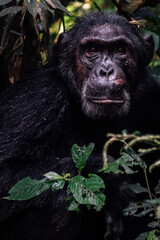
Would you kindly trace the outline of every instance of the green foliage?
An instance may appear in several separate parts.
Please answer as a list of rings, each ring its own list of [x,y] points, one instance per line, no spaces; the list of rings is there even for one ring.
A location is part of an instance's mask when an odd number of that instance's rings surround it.
[[[156,198],[154,199],[149,199],[142,202],[134,203],[130,203],[128,207],[124,209],[124,212],[123,210],[125,216],[131,216],[142,217],[148,215],[148,214],[153,212],[156,208],[157,209],[160,203],[160,198]],[[157,222],[154,222],[154,227],[155,226]],[[129,188],[132,189],[133,192],[133,188],[131,187]],[[150,228],[153,224],[153,222],[151,226],[150,224]],[[142,190],[141,192],[143,192]]]
[[[160,231],[156,230],[151,230],[153,231],[143,233],[138,236],[135,240],[159,240],[160,236]]]
[[[65,184],[65,179],[67,179],[68,175],[69,174],[67,174],[63,176],[63,173],[61,177],[59,174],[58,174],[54,172],[49,172],[43,175],[46,177],[46,180],[51,181],[51,185],[52,183],[51,187],[52,191],[57,190],[63,189],[63,188]]]
[[[9,3],[13,1],[14,0],[1,0],[0,5],[1,6],[2,6]]]
[[[105,203],[105,195],[100,190],[105,188],[104,182],[103,182],[102,178],[95,174],[89,174],[88,179],[80,175],[82,170],[84,167],[89,156],[93,150],[95,144],[91,143],[86,147],[85,146],[81,147],[77,146],[79,145],[74,144],[72,148],[72,154],[73,160],[78,171],[79,175],[75,176],[71,178],[69,173],[65,174],[63,173],[60,175],[54,172],[49,172],[43,175],[46,178],[39,180],[31,179],[29,176],[21,180],[12,187],[9,192],[9,196],[4,198],[10,200],[25,200],[30,199],[40,194],[46,190],[51,187],[51,191],[60,190],[64,188],[66,182],[69,182],[68,189],[69,195],[69,200],[71,200],[70,207],[69,205],[68,210],[78,210],[78,206],[81,204],[89,206],[94,206],[95,210],[100,210]]]
[[[82,204],[98,206],[103,206],[105,202],[105,195],[99,190],[105,187],[104,184],[103,180],[98,176],[94,174],[89,174],[89,178],[87,178],[87,179],[81,176],[76,176],[72,178],[69,182],[69,186],[71,191],[73,194],[73,196],[78,203]]]
[[[35,18],[36,18],[37,14],[36,1],[34,0],[24,0],[25,3],[27,7],[29,13]]]
[[[123,149],[124,153],[126,152],[129,156],[126,160],[130,162],[131,166],[138,165],[143,169],[146,169],[147,168],[147,164],[143,161],[139,153],[138,155],[131,147],[128,147]],[[133,171],[129,172],[128,173],[128,174],[133,173]],[[127,171],[126,172],[127,174]]]
[[[156,230],[160,228],[160,221],[159,223],[160,217],[160,198],[156,197],[158,198],[151,199],[148,199],[142,202],[131,202],[128,207],[123,210],[124,217],[125,216],[142,217],[152,215],[150,216],[154,216],[154,222],[152,218],[151,219],[148,225],[148,227],[155,229],[157,229],[149,232],[142,233],[135,239],[138,240],[158,240],[160,237],[160,231]],[[139,183],[133,184],[123,183],[122,187],[121,185],[121,190],[123,190],[127,188],[131,190],[135,193],[137,194],[144,193],[148,193],[150,197],[150,193],[149,189],[142,187]],[[156,196],[159,192],[159,183],[155,189],[154,195]]]
[[[17,183],[10,189],[9,194],[11,196],[5,197],[5,199],[12,200],[27,200],[32,198],[36,196],[41,194],[42,192],[46,190],[50,187],[52,183],[46,181],[42,179],[43,180],[36,180],[29,178],[31,177],[26,177]]]
[[[54,9],[60,9],[60,10],[65,12],[70,15],[70,12],[61,4],[59,0],[22,0],[16,0],[17,4],[22,1],[24,5],[24,2],[26,6],[29,13],[30,13],[35,19],[38,13],[37,8],[37,4],[41,9],[42,5],[46,11],[47,10],[54,14],[53,8]],[[20,11],[22,10],[22,7],[18,6],[15,6],[11,7],[7,7],[0,12],[0,17],[10,14],[15,15]],[[1,0],[0,6],[2,6],[13,1],[14,0]]]
[[[142,217],[147,216],[150,220],[148,227],[152,228],[155,230],[140,234],[136,239],[142,240],[153,239],[159,239],[160,235],[158,230],[160,226],[160,199],[158,194],[160,193],[160,181],[152,193],[150,187],[150,186],[147,174],[147,169],[151,174],[155,167],[160,167],[160,160],[158,160],[151,165],[152,166],[147,166],[146,162],[142,161],[142,157],[154,151],[160,151],[160,135],[141,135],[135,131],[133,134],[129,134],[123,131],[123,134],[108,134],[109,139],[104,146],[103,152],[103,155],[106,168],[103,172],[109,172],[131,174],[135,173],[139,169],[136,167],[140,167],[144,173],[144,178],[146,182],[146,187],[142,187],[140,183],[131,184],[124,182],[121,186],[121,190],[129,189],[136,194],[142,194],[146,196],[146,200],[141,202],[131,202],[128,207],[123,210],[123,214],[126,216],[138,217]],[[116,160],[112,163],[108,163],[107,154],[109,146],[118,140],[125,145],[120,152],[122,156]],[[143,143],[143,147],[147,144],[147,148],[140,148],[136,151],[132,148],[138,143]],[[106,151],[106,154],[104,154],[104,151]]]
[[[160,236],[160,231],[154,230],[149,232],[147,240],[159,240]],[[158,237],[157,235],[158,233]]]
[[[141,234],[134,240],[146,240],[148,235],[148,232],[145,232]]]
[[[92,152],[94,147],[94,143],[91,143],[87,146],[80,147],[74,143],[71,150],[73,161],[78,171],[78,175],[70,177],[70,173],[63,173],[60,175],[55,172],[49,172],[43,175],[46,178],[39,180],[31,179],[29,176],[21,180],[12,187],[9,192],[9,196],[4,198],[8,200],[26,200],[37,196],[49,188],[53,191],[62,190],[67,183],[67,197],[68,205],[67,209],[70,211],[79,211],[80,205],[86,205],[89,211],[92,208],[99,212],[105,204],[105,196],[103,192],[105,186],[102,178],[96,174],[89,174],[87,178],[82,175],[82,171],[86,164],[87,160]],[[154,216],[149,223],[147,227],[154,228],[149,232],[141,233],[135,240],[157,240],[160,236],[160,231],[158,231],[160,219],[160,198],[157,197],[160,192],[160,180],[152,195],[151,193],[146,170],[148,167],[141,157],[142,153],[138,153],[130,147],[139,141],[144,142],[153,146],[157,146],[157,151],[159,148],[159,143],[160,135],[155,136],[151,135],[147,136],[141,136],[132,134],[128,135],[126,132],[125,135],[111,135],[115,141],[117,136],[117,140],[125,144],[125,146],[121,151],[121,157],[111,163],[107,163],[106,168],[98,171],[99,172],[107,173],[112,172],[115,174],[132,174],[136,172],[133,167],[139,167],[144,171],[144,175],[147,187],[143,187],[140,183],[130,184],[124,181],[121,187],[121,191],[129,189],[136,194],[148,194],[149,198],[141,202],[131,202],[128,207],[123,210],[124,216],[142,217],[150,215]],[[128,144],[126,141],[127,137],[129,139],[134,138]],[[152,149],[149,151],[145,150],[148,154]],[[140,150],[144,153],[144,148]],[[155,199],[151,197],[155,195]]]
[[[78,170],[79,175],[80,174],[85,165],[88,158],[93,150],[94,146],[94,143],[90,143],[86,148],[86,146],[80,147],[78,145],[74,144],[72,147],[71,151],[73,160]]]
[[[148,193],[148,192],[147,188],[142,187],[140,183],[130,184],[126,182],[123,182],[122,186],[121,184],[121,190],[123,190],[127,188],[131,190],[135,193],[141,193],[145,192]]]
[[[10,7],[6,8],[0,12],[0,17],[2,17],[9,14],[14,16],[15,15],[22,10],[22,7],[20,6],[12,6],[14,7]]]
[[[123,149],[123,151],[121,151],[121,157],[116,160],[112,163],[107,163],[107,168],[103,171],[106,173],[112,172],[116,173],[127,174],[134,174],[135,172],[135,170],[132,170],[132,167],[135,166],[141,166],[142,168],[146,168],[147,166],[143,160],[141,159],[140,155],[139,155],[131,148],[126,148],[128,149]]]
[[[138,154],[136,159],[135,157],[134,157],[130,154],[123,152],[121,157],[116,160],[112,163],[108,163],[107,168],[103,171],[106,173],[112,172],[117,173],[135,174],[134,173],[134,171],[130,168],[133,167],[135,165],[139,165],[138,161],[137,163],[137,158],[139,158]],[[123,170],[120,169],[122,168]]]

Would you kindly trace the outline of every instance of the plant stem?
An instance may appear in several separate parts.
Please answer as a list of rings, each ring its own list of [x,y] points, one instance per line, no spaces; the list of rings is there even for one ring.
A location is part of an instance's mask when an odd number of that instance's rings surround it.
[[[144,172],[146,183],[149,194],[149,198],[152,199],[152,196],[149,184],[147,175],[146,168],[143,169]]]
[[[105,144],[103,148],[102,154],[103,162],[103,169],[106,169],[107,168],[108,156],[107,158],[108,149],[110,145],[111,144],[116,141],[118,141],[118,138],[112,137],[112,138],[108,140]]]

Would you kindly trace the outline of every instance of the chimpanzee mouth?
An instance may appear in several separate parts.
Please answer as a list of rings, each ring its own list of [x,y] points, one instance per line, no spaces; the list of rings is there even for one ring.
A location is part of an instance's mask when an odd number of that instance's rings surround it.
[[[113,104],[122,104],[126,101],[125,100],[121,99],[116,99],[102,98],[104,99],[98,98],[89,98],[88,100],[93,103],[100,104],[108,104],[112,103]]]

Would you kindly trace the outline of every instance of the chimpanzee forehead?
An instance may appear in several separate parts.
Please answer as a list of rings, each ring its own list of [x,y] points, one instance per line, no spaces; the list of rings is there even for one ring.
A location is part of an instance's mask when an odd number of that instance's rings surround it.
[[[89,32],[85,34],[80,43],[80,45],[85,45],[91,42],[95,42],[94,43],[103,45],[119,43],[119,44],[123,42],[124,43],[131,47],[132,45],[132,38],[129,38],[129,34],[120,27],[113,24],[107,24],[109,23],[102,25],[101,25],[98,27],[96,26],[91,29],[90,30]]]
[[[91,34],[94,38],[94,36],[104,39],[111,39],[116,36],[125,36],[125,32],[124,31],[121,27],[114,24],[112,24],[106,23],[106,24],[98,26],[93,27],[91,30]]]

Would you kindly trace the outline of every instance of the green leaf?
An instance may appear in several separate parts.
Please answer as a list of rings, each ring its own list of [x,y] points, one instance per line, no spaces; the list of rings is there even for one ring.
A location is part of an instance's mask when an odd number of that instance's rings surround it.
[[[103,206],[101,205],[97,205],[99,206],[94,206],[93,209],[94,209],[98,212],[101,211],[101,210]]]
[[[131,202],[124,210],[123,208],[123,215],[126,216],[134,216],[138,209],[139,209],[139,205],[136,203]]]
[[[94,192],[99,190],[100,189],[105,188],[105,186],[104,182],[102,178],[95,174],[89,174],[89,178],[85,180],[85,183],[84,183],[87,188],[88,186],[91,190],[92,191]]]
[[[130,184],[126,182],[125,182],[121,185],[120,189],[123,190],[127,188],[131,190],[135,193],[140,193],[147,192],[148,194],[148,192],[147,188],[142,187],[140,184],[141,183]]]
[[[142,168],[145,169],[143,168],[147,168],[147,166],[145,162],[141,159],[140,155],[139,155],[131,148],[125,148],[127,149],[123,149],[125,153],[127,153],[130,157],[131,158],[127,160],[134,165],[138,165]]]
[[[80,174],[85,165],[88,158],[92,152],[94,147],[94,143],[90,143],[86,148],[86,146],[80,147],[76,144],[73,145],[71,151],[72,157],[76,167],[78,170],[79,174]]]
[[[59,2],[61,1],[55,0],[45,0],[51,7],[55,9],[55,8],[58,9],[59,9],[65,12],[69,15],[71,15],[69,11]]]
[[[107,164],[107,168],[103,171],[106,173],[112,172],[117,173],[123,173],[125,172],[127,174],[132,174],[136,173],[130,168],[136,165],[140,165],[141,164],[139,155],[136,154],[134,150],[133,152],[131,148],[130,150],[124,150],[129,152],[128,153],[124,152],[122,152],[122,156],[113,162]],[[119,169],[122,168],[123,170],[123,171]]]
[[[159,237],[154,234],[158,233],[158,231],[157,230],[153,230],[149,232],[147,240],[159,240],[160,234]]]
[[[153,211],[154,211],[154,206],[156,206],[160,200],[160,199],[156,199],[152,200],[147,200],[143,202],[137,203],[130,203],[128,207],[123,210],[123,214],[126,216],[133,216],[131,215],[138,217],[142,217],[147,215]]]
[[[43,175],[45,176],[45,177],[52,182],[52,188],[51,186],[52,191],[57,190],[63,189],[64,185],[65,185],[65,181],[64,177],[61,176],[55,172],[49,172]],[[68,174],[65,175],[68,176]]]
[[[88,179],[81,176],[77,176],[70,179],[69,183],[70,189],[73,194],[73,195],[77,202],[78,202],[81,204],[88,204],[98,206],[98,205],[103,206],[105,201],[105,196],[103,193],[99,192],[100,188],[104,188],[105,186],[103,180],[98,176],[94,174],[90,174]]]
[[[151,199],[145,200],[145,202],[155,206],[160,204],[160,198],[154,198],[156,199]]]
[[[134,240],[146,240],[148,235],[148,232],[145,232],[141,234]]]
[[[140,156],[131,148],[123,148],[123,151],[121,151],[122,156],[113,162],[107,164],[107,168],[103,171],[106,173],[112,172],[116,173],[120,173],[133,174],[136,172],[132,170],[131,167],[135,166],[139,166],[143,168],[143,169],[148,167],[144,161],[143,162]],[[122,168],[123,170],[123,171],[121,170]]]
[[[36,3],[36,0],[25,0],[26,5],[29,12],[35,19],[37,15]]]
[[[14,15],[15,15],[22,10],[22,7],[20,6],[12,6],[14,7],[9,7],[5,9],[0,12],[0,17],[2,17],[9,14]]]
[[[18,182],[11,188],[9,192],[10,196],[6,197],[5,198],[5,199],[12,200],[27,200],[32,198],[40,194],[44,191],[48,189],[51,185],[51,183],[45,181],[44,179],[40,180],[36,180],[29,178],[31,177],[26,177]]]
[[[132,133],[133,134],[138,136],[142,133],[141,132],[137,130]]]
[[[79,211],[79,206],[80,204],[74,200],[73,200],[70,205],[71,206],[67,207],[67,210],[72,211]]]
[[[52,180],[59,180],[60,178],[60,180],[64,178],[55,172],[51,172],[53,171],[49,172],[45,174],[43,174],[47,179]]]
[[[140,206],[136,214],[134,215],[137,217],[141,217],[148,216],[153,210],[154,212],[154,210],[153,206],[147,203],[142,203],[142,206]]]
[[[0,2],[0,6],[10,3],[10,2],[14,0],[1,0]]]
[[[159,228],[159,223],[156,221],[152,221],[154,222],[150,222],[148,225],[148,227],[152,228],[156,229],[154,228]]]
[[[57,180],[57,181],[53,183],[51,189],[53,190],[51,191],[58,190],[63,189],[63,188],[65,184],[65,180]]]
[[[44,0],[39,0],[38,4],[40,7],[41,8],[42,8],[44,15],[45,13],[44,9],[50,11],[54,16],[55,12],[55,11],[50,8]],[[43,14],[42,13],[42,15],[43,15]]]
[[[120,164],[119,166],[119,161],[117,160],[113,161],[115,162],[109,163],[107,164],[107,168],[103,171],[106,173],[112,172],[115,173],[122,173],[124,172],[119,169]]]

